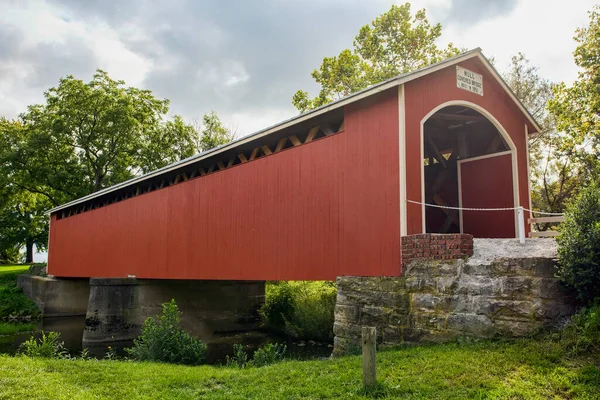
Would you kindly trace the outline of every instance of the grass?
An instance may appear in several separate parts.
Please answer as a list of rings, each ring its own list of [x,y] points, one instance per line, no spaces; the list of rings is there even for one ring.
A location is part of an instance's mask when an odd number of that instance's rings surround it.
[[[9,265],[7,266],[0,266],[0,321],[6,318],[10,315],[29,316],[27,315],[36,316],[40,313],[34,302],[30,300],[23,294],[22,290],[17,287],[17,276],[27,271],[29,267],[28,265]]]
[[[31,332],[36,330],[36,324],[30,323],[12,323],[0,322],[0,336],[9,335],[14,335],[20,333],[27,332]]]
[[[600,375],[598,354],[587,354],[575,357],[566,357],[560,345],[548,340],[523,339],[509,342],[484,342],[469,344],[449,344],[395,349],[377,352],[378,386],[366,392],[361,387],[361,357],[354,356],[324,361],[288,361],[262,368],[239,369],[209,366],[191,367],[152,363],[138,363],[122,361],[78,361],[0,356],[0,399],[36,398],[41,399],[59,398],[72,399],[102,398],[111,399],[148,398],[188,399],[199,398],[232,399],[258,398],[262,399],[339,398],[370,398],[381,397],[415,399],[465,399],[469,398],[492,399],[595,399],[600,397]]]

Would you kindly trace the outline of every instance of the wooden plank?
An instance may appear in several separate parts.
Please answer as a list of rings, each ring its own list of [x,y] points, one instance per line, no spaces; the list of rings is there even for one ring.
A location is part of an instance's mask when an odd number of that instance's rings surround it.
[[[201,167],[199,170],[200,174],[200,176],[205,176],[206,174],[205,170],[203,170],[205,169]]]
[[[286,137],[279,140],[274,151],[275,154],[283,149],[283,147],[287,141],[288,138]]]
[[[238,153],[238,157],[241,163],[244,163],[248,161],[248,160],[244,154],[240,153],[239,155]]]
[[[559,232],[555,231],[543,231],[541,232],[530,232],[530,237],[534,238],[537,237],[555,237],[559,235]]]
[[[207,171],[207,173],[212,173],[214,171],[214,167],[215,167],[213,163],[212,165],[210,165]]]
[[[272,154],[272,152],[268,146],[264,145],[262,145],[261,148],[262,150],[264,155],[268,155]]]
[[[431,150],[432,150],[434,157],[438,162],[442,164],[444,168],[447,168],[446,160],[445,159],[440,152],[430,136],[426,134],[428,144],[429,144]]]
[[[324,133],[327,136],[331,135],[335,133],[331,128],[329,124],[326,123],[321,125],[321,129]]]
[[[313,140],[320,128],[320,126],[316,126],[312,128],[309,131],[304,143],[309,143]]]
[[[298,139],[296,135],[291,135],[290,137],[289,135],[289,140],[292,142],[293,146],[298,146],[302,144],[299,139]]]
[[[377,382],[376,379],[376,327],[371,327],[363,326],[361,331],[362,347],[362,356],[363,378],[363,387],[368,388],[375,386]]]
[[[226,168],[223,162],[222,161],[219,161],[218,160],[217,165],[219,169],[220,170],[224,170]]]
[[[528,219],[528,223],[532,224],[533,223],[557,223],[566,221],[564,216],[550,216],[552,217],[548,217],[530,218]]]
[[[227,165],[227,169],[228,168],[232,166],[235,160],[235,156],[234,158],[230,159]]]
[[[258,148],[253,149],[249,158],[249,162],[250,161],[254,160],[257,156],[260,149],[260,148],[256,147]]]
[[[338,133],[344,131],[345,121],[345,119],[343,119],[341,124],[337,131]]]

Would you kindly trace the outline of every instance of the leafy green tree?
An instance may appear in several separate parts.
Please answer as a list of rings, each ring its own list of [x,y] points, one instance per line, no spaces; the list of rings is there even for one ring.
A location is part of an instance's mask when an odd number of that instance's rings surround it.
[[[186,124],[182,117],[176,116],[171,120],[169,120],[157,126],[156,129],[149,130],[148,135],[145,139],[146,142],[139,152],[140,162],[140,169],[144,174],[193,155],[200,151],[197,147],[197,141],[198,133],[195,128],[191,125]]]
[[[198,152],[203,152],[230,142],[235,138],[235,133],[225,127],[217,114],[213,111],[210,112],[203,115],[201,122],[197,123],[195,128],[198,135],[196,145]]]
[[[519,99],[540,125],[542,131],[529,137],[531,175],[532,189],[532,205],[534,209],[553,212],[563,212],[568,199],[577,193],[578,189],[586,179],[585,171],[577,160],[563,152],[564,135],[557,131],[555,120],[547,109],[547,104],[553,97],[553,84],[539,75],[538,68],[532,65],[523,53],[519,53],[512,57],[510,67],[503,75],[504,79]],[[538,230],[545,230],[549,226],[539,225]]]
[[[600,108],[600,44],[600,6],[596,6],[589,12],[590,22],[588,26],[577,30],[574,38],[578,45],[574,53],[575,63],[582,69],[572,86],[568,86],[564,83],[557,85],[554,89],[555,98],[549,103],[549,108],[557,123],[557,128],[566,134],[562,149],[570,156],[577,157],[593,175],[596,180],[600,171]]]
[[[33,245],[43,249],[47,244],[48,224],[44,211],[64,203],[192,155],[198,150],[196,144],[198,133],[178,115],[171,120],[165,120],[169,101],[155,98],[150,91],[125,86],[124,82],[111,79],[106,72],[98,70],[91,81],[87,83],[69,76],[60,80],[58,86],[47,91],[44,104],[33,105],[14,122],[0,117],[0,186],[4,191],[0,207],[0,254],[6,257],[22,246],[26,247],[27,261],[31,262]]]
[[[15,183],[32,192],[39,192],[44,195],[55,205],[71,200],[131,178],[140,172],[146,172],[193,154],[195,135],[193,128],[185,126],[180,117],[164,124],[163,120],[168,110],[168,101],[155,98],[150,91],[125,86],[125,82],[112,80],[105,72],[98,70],[91,81],[87,83],[69,76],[60,80],[59,85],[45,92],[46,103],[42,105],[33,105],[21,116],[23,123],[23,133],[14,144],[14,149],[8,161],[15,172]]]
[[[409,2],[399,6],[393,5],[390,10],[377,18],[370,24],[363,26],[354,40],[353,49],[345,49],[337,56],[324,58],[320,68],[313,71],[311,75],[321,87],[319,94],[312,100],[306,91],[299,90],[293,97],[292,102],[299,111],[305,112],[387,79],[428,65],[459,53],[458,49],[450,43],[444,50],[435,45],[442,32],[441,24],[431,25],[427,18],[425,9],[418,10],[413,16]]]
[[[8,251],[25,247],[26,251],[25,256],[25,263],[33,263],[34,246],[39,250],[45,250],[48,242],[48,217],[44,212],[50,208],[48,200],[44,196],[32,193],[22,190],[18,190],[4,199],[3,204],[0,204],[0,249]]]

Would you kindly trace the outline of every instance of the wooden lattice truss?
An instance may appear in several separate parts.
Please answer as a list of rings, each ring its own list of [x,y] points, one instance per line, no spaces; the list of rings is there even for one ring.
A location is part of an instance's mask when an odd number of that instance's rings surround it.
[[[85,203],[60,211],[59,218],[64,218],[102,207],[160,189],[231,168],[236,165],[248,163],[260,158],[273,155],[289,148],[293,148],[310,143],[318,139],[342,132],[344,128],[344,122],[342,118],[341,123],[329,123],[325,122],[312,127],[304,135],[294,134],[279,139],[275,145],[259,144],[251,150],[243,152],[238,152],[226,158],[218,158],[224,156],[218,154],[208,160],[202,160],[192,167],[188,166],[182,169],[163,176],[159,179],[149,183],[143,182],[112,194],[108,194],[99,199],[95,199]]]

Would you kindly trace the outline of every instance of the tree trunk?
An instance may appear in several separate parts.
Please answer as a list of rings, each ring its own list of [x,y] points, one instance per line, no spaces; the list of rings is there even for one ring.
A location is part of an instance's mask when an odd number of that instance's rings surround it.
[[[26,246],[26,258],[25,263],[30,264],[28,263],[33,263],[33,242],[27,241]]]

